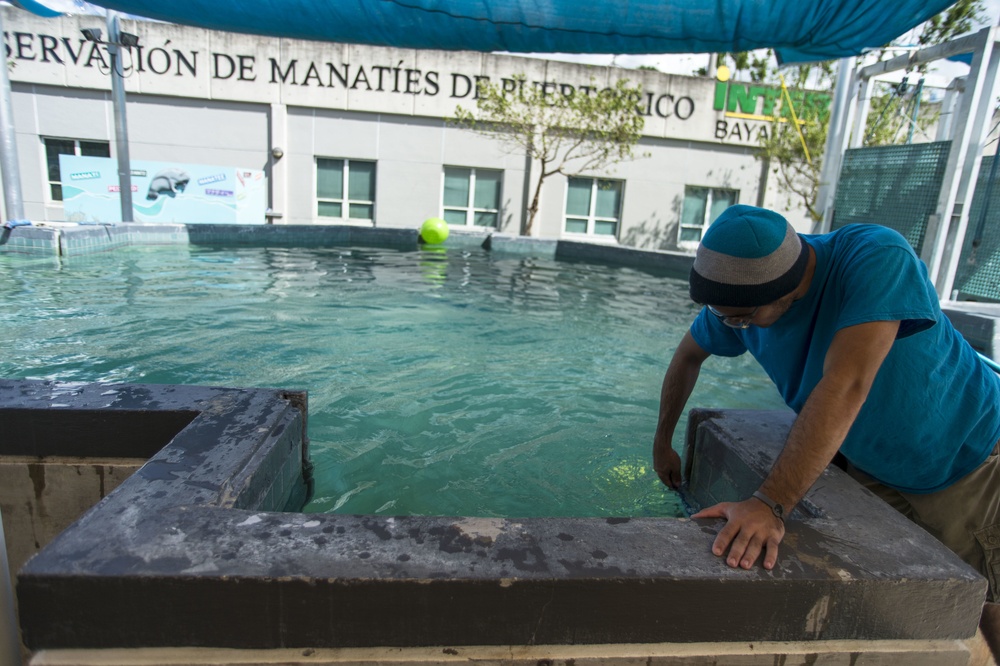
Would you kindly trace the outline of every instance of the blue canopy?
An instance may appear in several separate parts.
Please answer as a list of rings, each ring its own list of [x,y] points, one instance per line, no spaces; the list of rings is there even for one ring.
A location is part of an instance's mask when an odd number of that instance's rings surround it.
[[[12,0],[13,4],[21,9],[25,9],[43,17],[53,18],[62,14],[59,11],[34,0]]]
[[[638,54],[739,51],[774,47],[780,62],[789,63],[830,59],[860,54],[865,48],[882,46],[953,4],[952,0],[93,0],[93,4],[135,15],[223,31],[326,41],[447,50]]]

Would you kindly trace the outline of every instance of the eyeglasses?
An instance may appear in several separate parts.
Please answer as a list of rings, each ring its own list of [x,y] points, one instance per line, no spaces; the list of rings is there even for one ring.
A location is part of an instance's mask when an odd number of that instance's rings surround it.
[[[749,314],[733,316],[724,314],[709,305],[705,305],[706,309],[717,318],[725,325],[731,328],[738,329],[748,329],[752,324],[753,319],[760,306],[755,307]]]

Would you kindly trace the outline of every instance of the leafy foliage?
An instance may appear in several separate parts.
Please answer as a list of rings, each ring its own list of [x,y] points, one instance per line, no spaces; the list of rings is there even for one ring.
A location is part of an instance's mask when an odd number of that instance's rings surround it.
[[[797,200],[815,222],[822,218],[817,204],[823,153],[827,139],[829,115],[807,107],[799,115],[801,136],[792,122],[784,118],[774,120],[767,136],[763,135],[757,156],[768,162],[781,190],[788,196],[790,205]],[[918,113],[919,87],[910,82],[903,86],[883,84],[872,97],[863,141],[865,145],[884,145],[908,141],[912,124],[915,136],[921,136],[936,119],[934,112]],[[827,90],[833,92],[835,80],[833,62],[813,63],[780,71],[769,49],[765,54],[750,52],[720,54],[720,62],[730,63],[735,71],[754,82],[776,85],[784,74],[789,90]],[[984,16],[983,0],[960,0],[919,27],[915,42],[920,47],[934,45],[968,32]],[[877,60],[883,60],[892,55],[889,45],[876,52]],[[916,74],[924,73],[927,66],[926,62],[914,68]],[[775,116],[785,115],[776,111]],[[808,150],[808,159],[803,144]]]
[[[820,219],[821,214],[817,207],[817,197],[821,171],[821,158],[826,144],[829,124],[829,110],[803,106],[796,115],[798,123],[785,113],[786,98],[782,97],[768,133],[762,136],[757,155],[771,164],[783,192],[800,202],[814,221]],[[804,82],[817,75],[832,80],[832,72],[828,71],[829,63],[821,63],[819,74],[814,74],[809,66],[798,67],[788,86],[789,90],[804,89]]]
[[[530,236],[539,206],[540,195],[544,181],[556,173],[568,176],[601,170],[634,157],[634,149],[641,135],[645,119],[637,111],[642,86],[632,86],[624,78],[607,88],[585,86],[556,88],[554,84],[530,83],[521,75],[498,84],[482,81],[477,85],[476,111],[458,107],[455,118],[458,125],[500,140],[510,152],[525,153],[540,164],[524,233]]]
[[[959,0],[947,10],[936,15],[924,23],[921,31],[917,38],[917,45],[926,46],[937,44],[948,40],[954,37],[971,31],[975,24],[983,20],[985,9],[981,0]]]

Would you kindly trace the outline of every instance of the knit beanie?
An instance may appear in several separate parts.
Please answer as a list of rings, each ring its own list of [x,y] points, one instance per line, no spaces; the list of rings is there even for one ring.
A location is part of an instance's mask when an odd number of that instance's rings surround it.
[[[690,273],[690,296],[695,303],[729,307],[754,307],[769,304],[789,294],[797,288],[805,272],[809,256],[808,247],[782,215],[772,211],[747,205],[735,205],[726,209],[707,230],[697,250],[695,261]]]

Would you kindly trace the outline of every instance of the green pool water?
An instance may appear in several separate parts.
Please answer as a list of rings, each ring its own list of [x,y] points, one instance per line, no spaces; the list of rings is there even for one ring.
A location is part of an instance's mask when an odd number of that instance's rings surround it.
[[[675,345],[695,314],[684,281],[622,267],[497,256],[482,251],[350,249],[130,248],[61,262],[0,256],[0,326],[5,340],[0,377],[69,381],[167,383],[308,389],[311,450],[316,469],[316,493],[305,511],[395,515],[554,516],[681,516],[679,497],[661,485],[652,469],[650,452],[662,375]],[[748,358],[709,360],[688,406],[778,408],[783,404],[763,372]],[[681,447],[683,422],[674,440]]]

